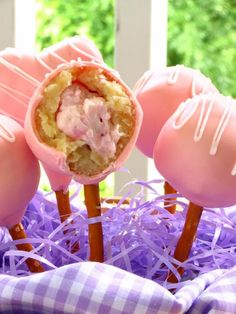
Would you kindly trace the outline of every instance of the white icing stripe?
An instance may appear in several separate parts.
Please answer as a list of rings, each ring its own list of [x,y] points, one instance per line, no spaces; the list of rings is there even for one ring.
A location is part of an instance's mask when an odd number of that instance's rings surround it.
[[[193,100],[189,99],[188,100],[180,104],[180,105],[177,110],[175,114],[176,117],[174,121],[173,122],[172,127],[176,130],[177,130],[183,127],[187,122],[194,114],[197,108],[199,103],[199,99],[195,100],[194,105],[192,109],[192,112],[191,110],[179,124],[178,121],[179,120],[181,120],[181,116],[184,112],[187,105]]]
[[[68,61],[60,56],[49,48],[47,48],[46,51],[58,60],[63,63],[68,63]]]
[[[191,91],[192,97],[196,96],[196,83],[197,77],[199,74],[200,73],[199,70],[195,70],[197,71],[194,71],[194,74],[192,80],[192,84]]]
[[[15,89],[12,88],[2,83],[0,83],[0,87],[4,92],[4,89],[7,91],[11,92],[26,99],[26,100],[30,100],[30,97],[27,95],[15,90]]]
[[[201,93],[206,93],[207,91],[208,86],[210,85],[211,81],[209,78],[206,78],[205,83],[202,88],[202,89]]]
[[[37,54],[35,57],[35,58],[41,65],[49,71],[50,71],[54,70],[46,64]]]
[[[10,70],[16,73],[34,85],[38,86],[38,84],[41,83],[34,78],[22,70],[18,67],[14,65],[13,65],[7,61],[2,57],[0,57],[0,64],[4,65],[6,67]]]
[[[0,108],[0,114],[2,114],[11,118],[18,122],[18,123],[23,124],[24,122],[24,120],[17,117],[13,115],[8,113],[9,112],[6,112]]]
[[[15,137],[14,133],[11,132],[4,127],[4,125],[0,123],[0,137],[1,137],[9,142],[11,142],[11,143],[15,142]]]
[[[3,89],[0,85],[0,91],[1,91],[13,99],[20,103],[25,107],[28,107],[28,105],[24,102],[16,97],[10,93],[5,89]]]
[[[167,84],[172,85],[176,84],[179,78],[181,71],[181,69],[185,69],[183,65],[175,65],[177,66],[173,67],[173,70],[167,80]],[[192,97],[196,96],[197,95],[196,90],[196,86],[197,80],[201,74],[202,73],[198,70],[193,70],[193,76],[192,80],[191,93]],[[201,79],[202,82],[203,80],[203,85],[201,90],[200,93],[206,93],[208,87],[211,82],[212,81],[208,78]]]
[[[234,165],[234,166],[231,172],[231,175],[234,176],[236,175],[236,161]]]
[[[153,73],[153,72],[149,70],[150,71],[146,71],[143,76],[142,80],[138,81],[134,87],[135,94],[136,94],[140,93],[143,88],[150,79],[152,77]]]
[[[201,140],[207,123],[208,119],[214,103],[215,99],[215,95],[214,95],[211,100],[207,110],[206,113],[205,112],[206,103],[208,99],[208,97],[207,96],[203,98],[202,104],[202,108],[200,113],[200,117],[197,126],[194,136],[194,141],[197,142]],[[205,116],[203,120],[204,112],[205,114]]]
[[[185,66],[181,65],[176,65],[173,70],[173,71],[170,75],[167,80],[167,83],[170,85],[172,85],[176,83],[179,77],[181,69],[182,68]]]
[[[81,54],[91,59],[97,61],[95,62],[101,63],[100,60],[99,60],[93,56],[89,54],[82,50],[72,43],[67,39],[67,42],[70,47]]]
[[[209,105],[204,117],[205,108],[208,100],[209,95],[203,95],[194,99],[194,103],[191,109],[181,121],[181,117],[188,105],[193,100],[189,99],[185,102],[180,105],[176,112],[174,120],[172,126],[176,131],[181,128],[189,121],[196,111],[198,107],[202,104],[202,107],[196,129],[194,135],[194,141],[196,142],[201,140],[211,111],[214,104],[216,95],[214,95]],[[224,131],[228,123],[233,111],[233,101],[231,97],[227,97],[226,102],[223,113],[220,120],[215,132],[213,138],[210,149],[210,155],[216,155],[220,141]],[[177,121],[180,120],[180,122]]]
[[[223,133],[232,114],[233,108],[233,102],[231,98],[229,97],[226,98],[226,103],[224,111],[217,128],[213,138],[213,141],[210,150],[210,155],[215,155],[217,152],[218,146]]]

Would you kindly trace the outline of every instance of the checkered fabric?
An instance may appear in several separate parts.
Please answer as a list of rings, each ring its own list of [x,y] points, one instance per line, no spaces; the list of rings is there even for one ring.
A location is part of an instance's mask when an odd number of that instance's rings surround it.
[[[140,314],[169,313],[173,314],[178,313],[236,313],[236,268],[227,271],[217,270],[203,275],[188,283],[174,295],[164,288],[152,281],[137,276],[109,265],[91,262],[84,262],[66,266],[47,272],[33,275],[28,277],[16,278],[5,275],[0,275],[0,313],[62,313],[121,314],[119,313],[129,314],[133,313]]]

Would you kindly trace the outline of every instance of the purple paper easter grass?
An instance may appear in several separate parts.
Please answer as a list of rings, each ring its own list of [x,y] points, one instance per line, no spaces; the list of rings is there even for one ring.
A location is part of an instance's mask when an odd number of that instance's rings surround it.
[[[29,256],[42,262],[47,270],[76,262],[87,261],[89,256],[88,247],[88,224],[101,221],[103,225],[105,256],[105,263],[118,267],[146,278],[151,279],[167,287],[179,286],[182,284],[170,285],[165,281],[169,270],[179,275],[172,264],[184,266],[185,271],[182,281],[192,279],[201,274],[217,268],[230,268],[236,264],[236,207],[221,209],[205,209],[200,222],[196,239],[193,245],[189,259],[182,263],[175,260],[172,256],[178,239],[181,233],[184,224],[187,207],[187,202],[181,198],[172,202],[176,203],[179,209],[173,216],[163,206],[165,198],[180,196],[176,194],[162,196],[158,191],[163,184],[162,180],[154,180],[149,182],[135,181],[128,183],[125,187],[126,191],[121,198],[120,202],[115,206],[105,204],[101,205],[109,207],[101,217],[88,219],[86,209],[83,203],[79,198],[80,184],[72,183],[74,192],[71,198],[73,216],[62,224],[59,218],[54,193],[45,193],[39,190],[28,206],[23,222],[28,236],[27,242],[31,242],[35,249],[30,253],[15,250],[15,244],[25,242],[26,240],[12,241],[6,228],[0,228],[0,273],[8,274],[16,276],[30,275],[24,262]],[[72,244],[79,241],[80,250],[72,255],[68,243]],[[130,204],[122,204],[127,197],[131,198]],[[151,198],[146,199],[147,192],[151,193]]]

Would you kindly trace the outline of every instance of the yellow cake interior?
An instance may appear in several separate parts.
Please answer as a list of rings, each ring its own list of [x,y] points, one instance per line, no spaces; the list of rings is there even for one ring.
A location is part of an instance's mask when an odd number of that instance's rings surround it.
[[[95,175],[106,169],[112,161],[115,161],[129,141],[134,131],[135,119],[135,110],[130,99],[122,86],[115,81],[105,75],[104,70],[99,68],[84,68],[77,68],[64,70],[57,75],[44,90],[43,94],[43,98],[36,109],[36,130],[41,141],[61,152],[65,153],[67,157],[67,163],[71,171],[77,174],[91,176]],[[70,86],[74,82],[80,82],[92,92],[96,92],[105,99],[105,105],[111,116],[109,122],[111,126],[119,125],[119,131],[121,135],[116,145],[116,150],[115,155],[111,158],[106,158],[91,149],[91,147],[84,141],[80,139],[73,139],[61,131],[58,127],[56,121],[56,116],[60,103],[60,99],[61,95],[66,88]]]

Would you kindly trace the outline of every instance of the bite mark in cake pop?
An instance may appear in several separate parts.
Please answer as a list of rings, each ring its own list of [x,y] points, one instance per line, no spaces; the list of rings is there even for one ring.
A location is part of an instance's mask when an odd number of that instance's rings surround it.
[[[88,91],[86,88],[74,82],[70,87],[66,88],[62,94],[59,109],[56,118],[58,128],[66,134],[74,139],[81,139],[93,150],[98,154],[103,156],[108,159],[114,157],[116,150],[116,145],[122,135],[119,131],[119,125],[113,125],[111,122],[111,115],[106,105],[105,99],[96,93]]]
[[[85,199],[89,218],[101,216],[101,212],[98,183],[109,174],[119,168],[128,157],[134,146],[141,123],[142,115],[139,105],[131,92],[113,71],[105,66],[92,62],[80,61],[61,66],[45,78],[32,98],[26,118],[25,125],[27,141],[35,154],[51,172],[51,179],[60,174],[70,176],[84,185]],[[104,258],[102,227],[101,222],[89,224],[90,260],[102,262]],[[76,128],[77,122],[80,128]]]
[[[38,158],[57,172],[62,170],[58,168],[58,162],[64,166],[64,174],[73,175],[75,179],[84,184],[91,183],[97,183],[111,172],[117,169],[128,156],[135,142],[141,121],[141,111],[135,99],[125,85],[106,67],[90,62],[83,62],[81,61],[60,67],[44,80],[32,99],[29,112],[26,121],[26,136],[31,147]],[[76,139],[69,136],[58,128],[58,119],[54,118],[60,113],[60,109],[66,108],[68,104],[60,108],[62,96],[65,91],[75,93],[74,86],[74,82],[79,82],[80,85],[87,87],[87,94],[83,94],[84,100],[84,104],[75,108],[81,114],[80,116],[87,132]],[[109,147],[104,150],[94,139],[104,126],[103,122],[99,122],[99,112],[106,116],[107,124],[104,131],[109,132],[111,138],[110,141],[117,142],[114,156],[109,151]],[[91,99],[85,97],[93,97],[93,102],[91,105]],[[89,132],[94,134],[89,139]],[[97,123],[101,124],[99,129]],[[99,95],[94,98],[95,94]],[[66,89],[70,87],[72,90]]]

